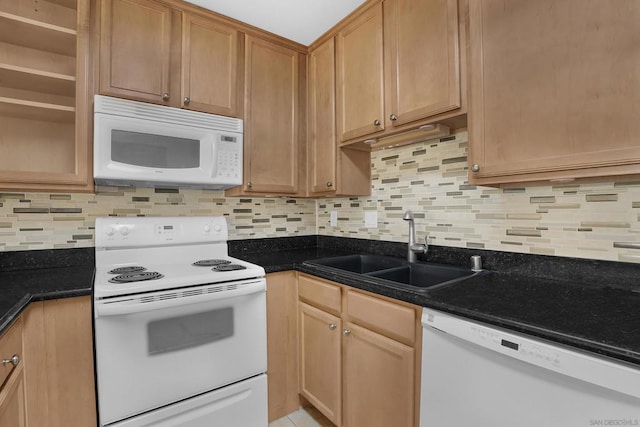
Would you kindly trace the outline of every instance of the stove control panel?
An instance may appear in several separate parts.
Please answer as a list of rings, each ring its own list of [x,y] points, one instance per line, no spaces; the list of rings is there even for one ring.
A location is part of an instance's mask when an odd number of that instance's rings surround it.
[[[228,237],[227,225],[225,217],[135,217],[131,218],[121,217],[105,217],[96,219],[96,248],[132,247],[145,247],[160,246],[168,244],[184,244],[226,242]]]

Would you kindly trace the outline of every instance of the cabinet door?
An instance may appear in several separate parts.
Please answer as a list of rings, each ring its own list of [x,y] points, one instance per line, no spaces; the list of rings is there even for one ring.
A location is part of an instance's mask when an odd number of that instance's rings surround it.
[[[236,29],[212,20],[184,13],[183,17],[182,58],[182,107],[198,111],[237,117],[237,97],[238,33]]]
[[[309,162],[311,193],[315,194],[334,193],[336,189],[336,155],[337,149],[335,119],[335,45],[333,37],[310,53],[309,58],[309,131],[310,153],[311,158]]]
[[[15,367],[6,381],[0,388],[0,426],[22,427],[26,427],[25,404],[25,393],[23,368],[21,364]]]
[[[340,141],[344,141],[384,130],[383,48],[382,9],[382,3],[378,3],[363,13],[337,34],[336,58],[337,64],[337,117],[338,133]]]
[[[461,107],[458,14],[458,0],[384,0],[385,81],[386,121],[387,126],[398,126]]]
[[[519,0],[501,1],[480,0],[470,2],[471,75],[470,145],[470,181],[480,184],[490,184],[637,173],[640,162],[640,121],[637,114],[640,109],[640,61],[638,23],[640,19],[640,3],[634,0],[619,0],[613,8],[609,3],[596,0]]]
[[[26,426],[25,399],[24,372],[24,360],[22,335],[23,333],[23,327],[21,317],[0,337],[0,360],[9,360],[16,356],[16,365],[9,363],[0,365],[0,426],[22,427]]]
[[[341,319],[299,301],[300,373],[300,392],[310,403],[324,414],[328,419],[339,427],[341,423],[341,329]]]
[[[415,349],[351,323],[345,322],[345,329],[343,378],[344,384],[344,427],[389,427],[414,427],[414,373]]]
[[[169,7],[158,2],[147,0],[103,0],[101,4],[100,51],[100,93],[160,104],[179,106],[179,79],[179,70],[175,69],[173,61],[180,58],[179,43],[175,44],[180,38],[180,21],[173,18],[175,12]]]
[[[93,426],[97,425],[93,354],[91,296],[78,297],[31,303],[25,313],[25,336],[24,340],[28,410],[29,425],[56,427],[76,426]]]
[[[297,303],[297,286],[296,273],[292,271],[268,273],[266,277],[267,285],[266,299],[267,309],[267,355],[268,365],[267,369],[268,383],[268,414],[270,422],[297,410],[299,406],[298,389],[298,346]]]
[[[299,104],[299,56],[297,52],[269,41],[246,35],[245,70],[245,130],[244,134],[245,172],[245,191],[261,193],[297,193],[298,177]]]

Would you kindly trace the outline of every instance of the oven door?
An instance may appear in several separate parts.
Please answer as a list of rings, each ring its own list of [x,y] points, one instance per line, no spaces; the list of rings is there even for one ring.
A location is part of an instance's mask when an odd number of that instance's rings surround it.
[[[217,292],[211,292],[212,286],[184,288],[95,301],[94,310],[97,386],[101,425],[106,425],[264,373],[267,367],[266,346],[266,311],[265,280],[263,278],[222,284]]]

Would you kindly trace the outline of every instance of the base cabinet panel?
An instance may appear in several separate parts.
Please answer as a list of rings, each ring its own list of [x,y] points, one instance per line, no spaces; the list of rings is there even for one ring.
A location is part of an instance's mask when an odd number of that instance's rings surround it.
[[[344,341],[344,427],[386,427],[390,426],[409,427],[414,425],[414,366],[415,349],[351,323],[346,323],[345,328],[349,332]]]
[[[305,398],[337,426],[341,426],[341,351],[341,320],[337,317],[302,302],[299,303],[300,339],[300,393]]]
[[[335,424],[339,427],[418,427],[421,342],[420,307],[365,292],[337,283],[300,273],[298,277],[299,291],[298,297],[300,384],[300,394]],[[397,333],[399,327],[403,332]]]

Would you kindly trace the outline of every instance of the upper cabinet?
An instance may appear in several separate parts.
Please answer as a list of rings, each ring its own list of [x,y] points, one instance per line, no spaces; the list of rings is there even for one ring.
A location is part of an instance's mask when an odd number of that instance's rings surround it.
[[[585,177],[637,174],[640,163],[640,121],[637,116],[640,109],[640,59],[638,23],[640,19],[640,3],[635,0],[619,0],[614,5],[596,0],[523,0],[497,1],[475,0],[470,3],[470,168],[470,182],[478,184],[501,184],[532,181],[555,180],[562,181]]]
[[[100,51],[100,93],[104,94],[205,112],[233,116],[238,116],[238,84],[237,73],[240,56],[238,30],[215,19],[180,11],[162,3],[150,0],[105,0],[101,2]]]
[[[465,113],[461,76],[461,27],[458,0],[384,0],[353,16],[337,32],[337,119],[338,137],[341,142],[348,144],[366,139],[378,138],[416,128],[422,125],[456,117]]]
[[[245,39],[245,64],[244,83],[245,87],[244,158],[244,175],[243,186],[228,190],[227,195],[257,194],[296,195],[304,186],[301,167],[304,152],[302,144],[306,139],[301,131],[302,115],[306,97],[306,55],[278,43],[257,37],[247,35]]]
[[[371,157],[370,152],[339,147],[336,140],[335,65],[335,40],[331,38],[317,47],[312,49],[309,54],[309,97],[308,101],[309,109],[308,133],[309,133],[308,179],[310,196],[357,195],[369,195],[371,190],[370,178],[371,174]]]
[[[11,1],[0,1],[0,130],[0,188],[14,190],[75,191],[91,191],[92,187],[90,163],[90,128],[87,120],[89,96],[89,0],[51,1],[42,0],[37,2]]]
[[[458,0],[384,0],[385,91],[386,127],[397,127],[426,118],[461,108]]]
[[[374,133],[384,129],[383,47],[382,42],[382,3],[378,3],[360,14],[337,34],[336,38],[337,42],[337,127],[340,141],[345,141]]]

